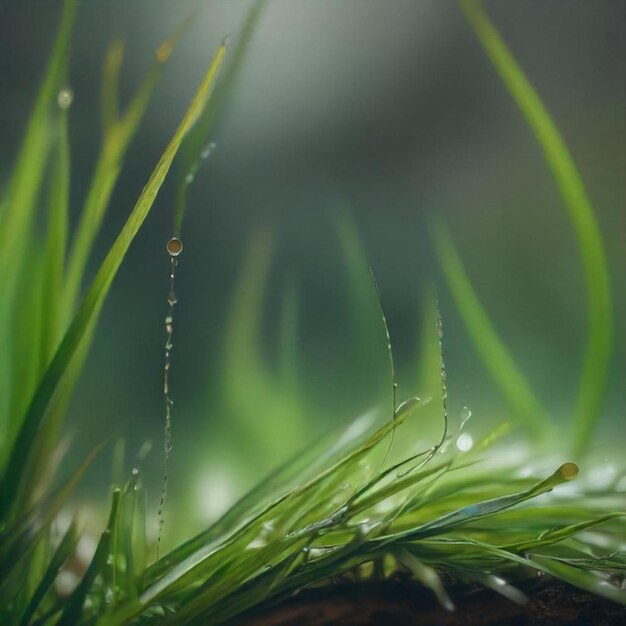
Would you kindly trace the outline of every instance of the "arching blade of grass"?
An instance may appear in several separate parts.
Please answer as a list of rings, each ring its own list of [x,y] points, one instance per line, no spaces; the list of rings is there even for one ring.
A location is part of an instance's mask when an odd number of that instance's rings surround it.
[[[22,477],[29,462],[33,443],[45,419],[48,408],[58,391],[64,375],[86,334],[97,318],[112,282],[130,245],[148,214],[159,190],[164,182],[173,160],[185,136],[199,118],[208,100],[225,52],[225,46],[221,44],[185,116],[150,177],[126,223],[102,264],[51,363],[35,395],[23,422],[0,486],[0,520],[4,521],[15,516],[23,504],[22,498],[32,490],[33,485],[23,485]]]
[[[541,441],[548,431],[550,420],[547,413],[540,404],[526,380],[493,327],[475,292],[465,271],[448,230],[443,221],[436,221],[433,230],[436,251],[447,283],[476,348],[491,376],[501,389],[520,423],[525,426],[536,441]]]
[[[575,231],[582,260],[587,294],[587,343],[583,361],[575,416],[574,451],[578,456],[584,452],[589,443],[593,427],[601,412],[612,350],[613,332],[613,323],[610,278],[601,233],[590,201],[579,173],[569,152],[555,125],[536,92],[509,51],[495,28],[483,11],[480,3],[472,0],[461,0],[460,4],[479,40],[533,131],[544,153],[547,163],[552,171],[570,220]]]

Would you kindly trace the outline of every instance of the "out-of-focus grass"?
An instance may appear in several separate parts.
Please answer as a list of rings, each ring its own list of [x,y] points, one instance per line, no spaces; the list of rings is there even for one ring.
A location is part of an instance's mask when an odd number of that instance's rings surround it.
[[[577,402],[574,413],[574,452],[576,456],[582,455],[588,445],[593,427],[602,409],[613,344],[613,320],[610,278],[602,238],[595,214],[580,175],[560,134],[538,95],[509,51],[495,28],[482,9],[481,3],[474,0],[461,0],[460,5],[479,40],[530,126],[542,149],[547,163],[554,176],[570,221],[575,231],[583,265],[587,299],[587,343],[582,365]],[[474,330],[472,334],[477,345],[480,333],[491,334],[483,318],[478,329],[477,310],[474,306],[473,321],[466,315],[467,322]],[[467,293],[469,284],[455,267],[451,269],[457,277],[455,290],[457,303],[461,309],[459,289],[463,288]],[[446,256],[448,266],[455,264],[449,245]],[[483,352],[484,360],[492,358]],[[497,367],[495,358],[490,367]],[[534,419],[527,413],[529,423]],[[493,356],[502,351],[495,350]]]

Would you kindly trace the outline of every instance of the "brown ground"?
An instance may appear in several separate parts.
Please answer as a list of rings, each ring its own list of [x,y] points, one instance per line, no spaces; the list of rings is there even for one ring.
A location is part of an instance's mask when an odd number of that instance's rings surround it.
[[[388,584],[372,583],[305,592],[272,609],[259,613],[243,622],[247,626],[439,626],[497,626],[501,625],[524,626],[580,625],[599,626],[626,626],[626,607],[605,600],[560,583],[547,585],[527,593],[531,601],[525,606],[519,606],[486,589],[450,593],[457,608],[453,614],[441,609],[430,593],[419,587],[403,583]]]

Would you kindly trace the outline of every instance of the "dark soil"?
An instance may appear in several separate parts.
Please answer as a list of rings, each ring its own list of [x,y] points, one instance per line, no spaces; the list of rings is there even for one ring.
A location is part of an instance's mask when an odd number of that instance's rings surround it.
[[[450,594],[457,608],[453,613],[442,609],[428,590],[405,583],[382,584],[370,583],[307,591],[273,608],[250,617],[242,623],[246,626],[412,626],[494,626],[501,625],[524,626],[580,625],[601,626],[626,626],[626,607],[611,602],[561,583],[551,583],[527,592],[530,601],[522,607],[491,591],[483,589],[462,590]]]

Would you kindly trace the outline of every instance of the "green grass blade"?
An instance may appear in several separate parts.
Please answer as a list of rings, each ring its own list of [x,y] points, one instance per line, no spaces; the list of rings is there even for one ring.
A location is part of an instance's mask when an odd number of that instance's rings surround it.
[[[8,381],[5,401],[8,401],[7,412],[4,417],[2,438],[0,444],[3,469],[21,424],[21,420],[42,375],[41,352],[42,338],[41,334],[43,314],[41,299],[44,267],[43,262],[44,252],[40,249],[33,246],[31,253],[15,271],[17,275],[17,283],[20,287],[21,304],[12,311],[6,328],[0,329],[0,333],[10,331],[10,337],[6,337],[5,341],[8,349],[1,354],[0,358],[7,359],[8,369],[5,377]]]
[[[20,262],[25,251],[24,247],[42,180],[51,138],[50,133],[50,124],[51,112],[57,105],[57,95],[65,78],[69,52],[70,36],[74,21],[77,7],[77,0],[65,0],[60,27],[42,85],[41,85],[9,185],[5,202],[6,210],[2,217],[0,232],[0,261],[2,267],[13,266]],[[2,300],[11,293],[10,272],[3,279]]]
[[[59,626],[72,626],[80,623],[86,598],[98,575],[102,575],[104,581],[105,591],[110,591],[110,580],[106,574],[112,569],[113,564],[109,562],[113,540],[118,521],[121,490],[116,490],[113,495],[113,500],[107,525],[101,536],[94,555],[81,581],[68,599],[63,612],[57,624]]]
[[[576,477],[578,469],[574,463],[566,463],[557,469],[554,473],[544,480],[521,492],[481,501],[467,506],[420,525],[400,535],[404,538],[417,539],[439,534],[450,528],[456,528],[468,522],[492,515],[549,491],[555,487]],[[389,538],[383,540],[388,543]]]
[[[173,160],[183,140],[200,116],[209,98],[225,53],[225,48],[222,44],[217,52],[184,118],[160,159],[142,192],[132,212],[102,264],[81,304],[79,309],[40,384],[24,420],[11,454],[7,468],[0,485],[0,520],[6,520],[11,511],[13,515],[21,507],[16,497],[22,487],[22,476],[28,464],[32,445],[66,371],[90,328],[94,325],[112,282],[133,240],[150,210],[157,194],[165,180]]]
[[[577,456],[584,453],[589,444],[593,427],[601,412],[611,357],[613,338],[613,323],[610,278],[602,238],[594,212],[580,175],[568,150],[555,125],[536,92],[511,54],[492,23],[483,11],[480,3],[468,0],[461,0],[460,4],[479,40],[534,133],[544,153],[547,163],[552,171],[570,220],[575,231],[582,260],[587,294],[587,343],[583,360],[575,418],[574,451]]]
[[[42,346],[43,352],[41,361],[44,367],[48,365],[57,347],[62,334],[63,296],[63,284],[68,227],[70,172],[70,162],[67,111],[62,111],[59,121],[59,135],[51,173],[47,238],[45,249],[43,287],[43,311]]]
[[[539,443],[548,431],[550,421],[549,416],[533,393],[528,383],[493,327],[472,286],[447,228],[442,221],[437,221],[434,226],[435,249],[447,283],[457,307],[460,312],[475,346],[488,372],[501,389],[508,403],[520,422]]]
[[[580,568],[546,556],[534,554],[532,559],[542,571],[568,583],[577,587],[608,599],[619,604],[626,605],[626,594],[624,590],[615,585],[608,582],[605,577],[598,572],[591,569]]]
[[[280,377],[275,375],[267,365],[263,356],[261,340],[264,302],[274,245],[272,235],[267,231],[259,231],[252,236],[236,286],[225,332],[220,387],[225,410],[231,415],[242,441],[247,444],[246,455],[255,455],[260,463],[267,457],[284,459],[285,445],[296,445],[302,438],[307,429],[297,397],[286,393],[282,387]],[[263,420],[257,419],[259,407],[263,407]],[[281,430],[280,440],[270,434]]]
[[[16,312],[16,290],[26,267],[33,269],[33,252],[37,247],[33,240],[32,229],[37,201],[40,193],[53,135],[51,124],[58,112],[57,97],[66,75],[69,52],[70,37],[77,6],[77,0],[65,0],[60,26],[46,70],[32,110],[23,140],[1,204],[0,223],[0,264],[11,271],[5,271],[0,282],[0,341],[4,347],[0,354],[0,374],[3,380],[16,376],[21,366],[13,360],[16,354],[23,362],[27,357],[15,334],[9,330],[12,326],[11,315],[25,317],[31,313]],[[14,411],[22,409],[22,400],[11,396],[10,392],[6,391],[0,394],[0,427],[1,455],[3,465],[14,435],[12,431],[19,427],[19,418]],[[33,391],[28,384],[10,387],[28,400],[28,394]],[[35,286],[25,282],[27,289],[20,296],[21,307]],[[39,365],[35,362],[33,367],[26,363],[27,375],[37,377]],[[32,341],[25,352],[32,353],[40,347]]]
[[[20,621],[20,626],[28,626],[37,609],[52,586],[61,568],[68,560],[74,552],[78,541],[78,535],[75,521],[73,520],[54,553],[46,570],[29,603],[24,612]]]

